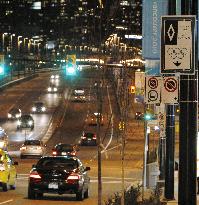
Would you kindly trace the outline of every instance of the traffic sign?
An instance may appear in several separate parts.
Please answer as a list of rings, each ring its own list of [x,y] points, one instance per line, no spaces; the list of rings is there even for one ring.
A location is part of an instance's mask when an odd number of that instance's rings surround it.
[[[162,16],[162,20],[161,41],[161,74],[175,73],[190,74],[195,74],[195,25],[196,17],[194,16],[185,15],[181,16]]]
[[[158,86],[158,79],[154,77],[152,77],[148,79],[148,86],[152,89],[156,89]]]
[[[165,89],[169,92],[175,92],[176,91],[178,87],[178,83],[176,79],[172,77],[169,77],[165,80],[164,85]]]
[[[148,104],[156,104],[160,103],[160,93],[162,77],[156,76],[148,76],[146,77],[145,78],[145,103]]]
[[[179,95],[179,81],[178,77],[174,76],[170,76],[168,77],[163,77],[163,85],[161,91],[161,102],[164,103],[172,104],[176,104],[178,103]]]

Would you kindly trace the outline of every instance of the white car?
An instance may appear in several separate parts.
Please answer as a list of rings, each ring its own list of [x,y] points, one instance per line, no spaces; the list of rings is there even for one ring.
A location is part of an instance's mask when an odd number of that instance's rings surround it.
[[[21,159],[25,158],[27,156],[37,156],[42,157],[44,154],[46,150],[46,148],[42,141],[38,140],[25,140],[24,144],[20,147],[21,154],[20,155]]]

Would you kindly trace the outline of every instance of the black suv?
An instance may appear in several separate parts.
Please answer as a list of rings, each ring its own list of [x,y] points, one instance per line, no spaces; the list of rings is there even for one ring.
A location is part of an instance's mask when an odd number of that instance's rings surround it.
[[[82,133],[80,144],[83,145],[92,145],[96,146],[97,145],[97,141],[96,134],[89,132],[83,132],[83,135]]]
[[[52,155],[55,156],[67,156],[65,155],[71,156],[69,155],[73,156],[76,156],[77,152],[77,146],[72,144],[68,144],[60,143],[58,144],[56,144],[52,151]]]
[[[30,128],[32,131],[34,128],[34,121],[31,115],[27,114],[22,115],[18,120],[17,123],[17,130],[24,128]]]
[[[32,169],[29,176],[28,195],[28,199],[34,199],[38,197],[42,197],[44,193],[52,193],[63,194],[67,193],[72,194],[76,194],[76,199],[81,201],[85,198],[88,198],[89,188],[90,179],[87,173],[88,170],[90,170],[90,167],[84,167],[81,161],[77,157],[65,156],[59,156],[51,157],[45,156],[47,157],[42,157]]]

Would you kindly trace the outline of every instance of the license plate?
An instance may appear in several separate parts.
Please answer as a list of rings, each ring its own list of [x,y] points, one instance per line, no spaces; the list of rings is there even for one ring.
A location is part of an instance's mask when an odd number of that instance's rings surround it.
[[[58,184],[56,183],[50,183],[48,186],[49,189],[58,189]]]
[[[88,137],[88,141],[91,141],[90,137],[89,139]]]
[[[66,155],[66,152],[62,152],[61,155]]]

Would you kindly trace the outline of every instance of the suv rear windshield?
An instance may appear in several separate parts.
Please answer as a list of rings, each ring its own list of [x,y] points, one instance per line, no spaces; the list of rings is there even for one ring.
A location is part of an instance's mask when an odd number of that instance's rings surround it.
[[[38,163],[37,162],[37,166],[41,167],[58,168],[63,168],[67,170],[68,171],[70,171],[77,168],[78,167],[78,163],[77,160],[74,159],[53,157],[54,158],[44,158],[40,159]]]

